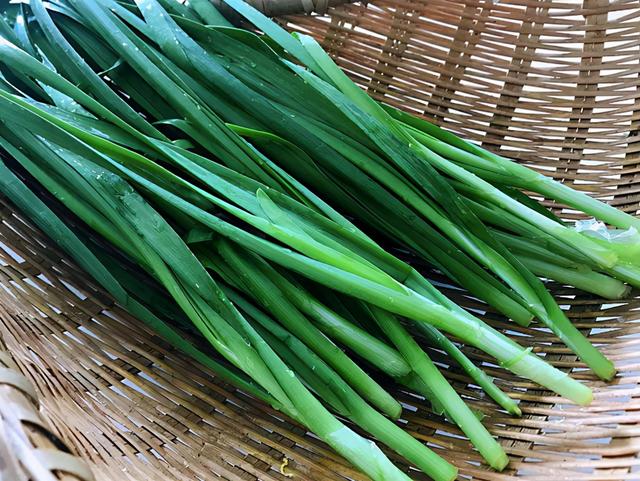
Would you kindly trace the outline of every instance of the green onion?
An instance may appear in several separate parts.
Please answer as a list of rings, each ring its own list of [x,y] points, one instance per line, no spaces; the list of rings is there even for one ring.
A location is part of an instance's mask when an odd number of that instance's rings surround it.
[[[553,215],[527,193],[539,193],[622,229],[639,228],[639,220],[417,118],[378,103],[358,88],[310,36],[291,35],[241,0],[226,0],[230,7],[264,33],[260,35],[234,28],[208,1],[140,0],[133,2],[61,0],[52,4],[34,0],[0,19],[0,190],[69,254],[121,304],[171,343],[222,377],[302,423],[373,479],[408,479],[375,445],[354,433],[329,411],[345,417],[438,481],[455,478],[457,470],[383,416],[401,417],[401,406],[369,371],[370,367],[429,400],[434,410],[457,424],[492,468],[503,469],[508,460],[503,450],[451,386],[411,334],[410,328],[452,359],[505,411],[520,416],[520,408],[445,335],[493,356],[500,365],[582,405],[591,402],[592,391],[454,303],[431,284],[419,268],[425,262],[520,325],[539,319],[603,380],[615,376],[614,366],[571,323],[540,279],[551,279],[611,299],[620,299],[640,283],[640,266],[631,247],[584,235]],[[221,359],[210,357],[180,335],[182,329],[211,344]],[[144,294],[134,293],[138,277],[157,287]],[[416,267],[403,261],[419,258]]]

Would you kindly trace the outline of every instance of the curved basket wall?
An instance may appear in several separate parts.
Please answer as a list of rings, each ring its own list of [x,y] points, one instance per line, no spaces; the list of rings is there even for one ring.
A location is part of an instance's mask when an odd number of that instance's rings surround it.
[[[332,9],[325,17],[290,17],[282,20],[288,28],[314,34],[350,74],[375,97],[433,120],[444,126],[568,182],[633,214],[640,205],[640,161],[638,137],[640,122],[640,7],[636,1],[587,0],[583,3],[525,0],[460,2],[443,0],[413,2],[400,0],[348,5]],[[315,438],[278,413],[214,378],[209,372],[173,350],[112,303],[110,299],[6,203],[0,206],[0,330],[11,353],[40,393],[41,410],[68,445],[91,462],[98,480],[176,479],[285,480],[285,473],[298,480],[364,479]],[[424,403],[398,391],[398,396],[406,404],[405,427],[423,441],[431,444],[461,468],[461,477],[482,480],[639,480],[640,390],[640,293],[614,305],[557,284],[551,287],[571,317],[616,362],[620,375],[609,385],[597,381],[541,327],[517,328],[458,291],[446,291],[461,303],[484,312],[489,322],[518,336],[518,340],[592,385],[597,397],[587,409],[572,406],[526,382],[514,378],[473,350],[466,351],[486,367],[513,397],[520,399],[524,415],[520,420],[503,415],[454,367],[445,372],[474,407],[487,413],[486,424],[500,439],[513,460],[508,471],[499,475],[486,469],[454,427],[431,414]],[[554,204],[566,219],[575,215]]]

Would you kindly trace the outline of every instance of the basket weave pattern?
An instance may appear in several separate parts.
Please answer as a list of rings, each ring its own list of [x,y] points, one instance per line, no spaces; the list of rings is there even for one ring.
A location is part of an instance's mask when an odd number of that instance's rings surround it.
[[[336,7],[323,17],[289,17],[281,20],[290,29],[315,35],[338,62],[372,96],[425,117],[441,125],[637,215],[640,204],[640,77],[640,7],[636,1],[587,0],[583,3],[520,0],[464,2],[431,0],[427,1],[380,1]],[[14,358],[39,392],[42,412],[63,440],[91,463],[98,480],[212,479],[216,475],[229,480],[286,480],[283,472],[298,480],[364,479],[327,447],[276,411],[213,377],[208,371],[174,350],[120,309],[39,232],[26,224],[8,203],[2,203],[0,211],[0,301],[0,331]],[[571,319],[615,362],[620,374],[611,384],[600,383],[539,323],[523,329],[510,323],[482,303],[453,288],[443,288],[458,303],[477,310],[492,325],[509,332],[557,366],[588,382],[596,394],[591,407],[575,407],[492,364],[484,354],[465,348],[465,352],[498,379],[497,383],[522,403],[523,418],[512,418],[501,412],[453,365],[444,372],[472,406],[486,414],[485,424],[498,436],[512,460],[504,474],[488,470],[455,427],[429,412],[427,403],[396,389],[398,398],[406,405],[402,426],[460,467],[461,477],[482,480],[640,480],[640,427],[640,294],[635,290],[630,299],[612,304],[564,286],[550,286]],[[558,205],[547,204],[568,220],[576,214]],[[429,351],[437,362],[448,362],[437,352]]]
[[[86,462],[70,453],[62,441],[52,432],[37,411],[38,397],[33,385],[21,374],[11,356],[5,349],[0,339],[0,479],[12,481],[51,481],[55,475],[62,481],[93,481],[93,476]]]

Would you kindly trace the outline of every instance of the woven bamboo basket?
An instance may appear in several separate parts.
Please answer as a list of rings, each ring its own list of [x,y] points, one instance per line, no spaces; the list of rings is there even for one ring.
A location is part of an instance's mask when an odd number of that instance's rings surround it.
[[[280,17],[286,28],[313,34],[355,80],[375,98],[422,116],[636,215],[640,206],[640,4],[631,0],[548,1],[544,0],[378,0],[329,8],[325,15]],[[17,375],[8,375],[8,366],[0,369],[0,415],[3,426],[18,419],[33,451],[65,446],[86,461],[97,480],[188,480],[221,478],[228,480],[364,480],[363,476],[297,424],[218,379],[167,344],[126,313],[4,200],[0,202],[0,327],[3,340],[22,374],[32,383],[40,400],[39,412],[51,427],[50,435],[28,433],[35,425],[24,409],[1,409],[14,399]],[[571,318],[616,363],[619,373],[612,383],[599,382],[538,323],[528,328],[517,327],[459,289],[444,286],[444,291],[458,302],[481,313],[490,324],[504,330],[593,388],[596,400],[588,407],[576,407],[502,370],[478,352],[465,347],[467,354],[485,367],[511,396],[521,401],[522,418],[507,417],[438,352],[430,352],[469,404],[486,414],[485,423],[500,440],[512,460],[503,474],[488,469],[454,425],[431,413],[425,403],[404,392],[395,391],[405,407],[402,426],[458,466],[463,479],[487,480],[604,481],[640,480],[640,294],[636,291],[625,301],[610,303],[562,285],[549,285]],[[66,463],[52,462],[44,467],[60,479],[90,479],[86,471],[65,472]],[[0,478],[14,448],[0,433]],[[577,215],[560,205],[547,204],[567,220]],[[17,389],[22,396],[33,397],[23,377]],[[306,7],[324,10],[329,3],[306,2]],[[413,479],[426,479],[419,472],[411,471]],[[44,479],[28,473],[23,479]],[[18,459],[23,466],[33,457]]]

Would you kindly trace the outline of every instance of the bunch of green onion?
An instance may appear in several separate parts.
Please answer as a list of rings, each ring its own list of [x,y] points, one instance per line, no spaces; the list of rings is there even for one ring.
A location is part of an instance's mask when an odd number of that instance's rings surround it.
[[[539,278],[556,280],[609,299],[621,298],[640,282],[636,236],[639,220],[410,115],[375,102],[347,78],[312,38],[290,34],[240,0],[225,1],[263,34],[235,28],[207,1],[147,0],[32,0],[5,7],[0,21],[0,191],[72,257],[124,307],[174,345],[232,383],[299,421],[374,480],[409,479],[375,444],[348,427],[357,426],[437,481],[455,479],[457,469],[395,424],[402,407],[380,381],[381,376],[429,400],[434,410],[459,426],[490,466],[501,471],[509,461],[504,451],[444,377],[414,336],[418,335],[453,359],[503,410],[519,416],[519,406],[459,349],[447,334],[494,357],[500,365],[581,405],[591,402],[591,390],[449,300],[415,268],[392,253],[409,251],[517,323],[525,326],[535,318],[554,332],[602,380],[615,376],[614,366],[570,322]],[[579,232],[549,212],[524,192],[532,192],[567,205],[629,233],[630,241],[620,242]],[[217,352],[195,346],[179,333],[195,332]]]

